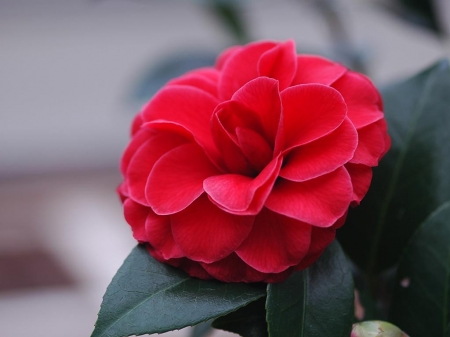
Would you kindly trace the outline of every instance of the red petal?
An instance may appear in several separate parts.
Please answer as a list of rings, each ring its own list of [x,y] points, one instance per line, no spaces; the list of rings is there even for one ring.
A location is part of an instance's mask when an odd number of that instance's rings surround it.
[[[202,279],[207,280],[212,278],[202,267],[198,262],[192,261],[186,258],[176,258],[165,260],[158,250],[155,250],[151,245],[147,245],[146,247],[148,251],[157,261],[168,264],[183,270],[191,276]]]
[[[311,235],[311,243],[309,251],[307,255],[298,265],[294,267],[294,270],[302,270],[307,268],[313,264],[323,253],[328,246],[334,239],[337,231],[333,228],[323,228],[313,227]]]
[[[260,76],[266,76],[275,79],[279,81],[280,90],[283,90],[290,85],[295,75],[297,68],[297,57],[295,47],[295,43],[292,39],[286,42],[278,44],[277,46],[265,52],[261,57],[258,64],[258,71]]]
[[[124,152],[120,164],[120,169],[123,175],[125,175],[131,159],[139,148],[141,147],[143,143],[150,139],[152,135],[152,131],[147,129],[142,129],[134,135]]]
[[[296,220],[273,212],[264,208],[256,218],[251,232],[236,252],[239,257],[246,263],[260,272],[271,273],[276,273],[284,271],[291,266],[295,265],[307,254],[310,243],[311,226]]]
[[[309,55],[303,54],[305,55],[299,55],[297,59],[297,71],[291,85],[314,83],[317,83],[325,85],[330,85],[343,75],[347,70],[344,66],[326,59],[318,56]]]
[[[341,95],[335,90],[329,87],[318,84],[310,84],[308,85],[300,85],[288,88],[281,93],[281,97],[283,109],[282,126],[282,133],[278,133],[284,137],[285,144],[284,149],[305,144],[324,136],[337,128],[343,121],[346,115],[347,109],[344,101]]]
[[[281,111],[281,103],[278,85],[276,80],[264,77],[260,77],[250,81],[246,84],[233,95],[232,100],[238,102],[241,106],[245,106],[249,110],[257,114],[263,132],[267,141],[273,146],[276,135],[277,134]]]
[[[372,177],[372,168],[365,165],[347,163],[345,167],[350,175],[352,181],[353,189],[353,201],[359,204],[366,194],[370,186],[371,181]]]
[[[148,241],[162,256],[166,260],[172,258],[179,258],[184,256],[181,251],[175,243],[172,233],[171,229],[170,218],[169,216],[162,216],[155,214],[151,209],[147,216],[146,220],[145,225]]]
[[[215,65],[217,69],[221,70],[223,67],[226,61],[235,53],[243,48],[242,46],[233,46],[224,50],[217,58],[216,63]]]
[[[205,67],[201,68],[198,68],[190,71],[185,74],[188,75],[195,75],[203,77],[217,84],[220,76],[220,71],[219,71],[213,67]]]
[[[154,165],[159,158],[167,152],[180,145],[186,143],[186,139],[175,134],[167,133],[160,133],[153,136],[140,146],[140,147],[135,153],[130,162],[126,172],[126,176],[128,185],[128,191],[131,198],[140,203],[147,205],[147,200],[145,196],[145,187],[150,173]]]
[[[347,117],[342,124],[335,130],[331,133],[308,144],[293,149],[288,155],[284,162],[285,164],[280,173],[280,176],[286,179],[299,182],[314,178],[333,171],[348,162],[353,156],[358,143],[358,138],[357,131]]]
[[[211,116],[218,102],[216,98],[202,90],[190,86],[172,85],[164,88],[156,94],[143,111],[144,120],[147,122],[158,120],[162,120],[175,123],[180,124],[190,131],[194,135],[201,146],[208,149],[214,146],[210,128],[210,122]]]
[[[250,129],[238,127],[236,130],[236,134],[241,150],[245,156],[252,165],[257,171],[261,171],[271,160],[273,155],[273,151],[272,149],[264,138],[256,132]]]
[[[196,144],[184,144],[168,152],[159,159],[155,164],[148,178],[145,194],[148,202],[156,214],[163,215],[172,214],[180,211],[188,206],[203,193],[203,181],[210,176],[220,173],[211,163],[201,148]]]
[[[203,76],[193,73],[195,74],[187,74],[180,77],[174,79],[168,82],[167,85],[182,85],[191,86],[202,90],[216,97],[217,97],[217,83]]]
[[[352,199],[353,192],[350,177],[345,168],[341,167],[333,172],[314,179],[299,183],[281,179],[275,184],[273,189],[266,202],[265,206],[273,211],[296,219],[318,227],[330,227],[339,218],[345,213]]]
[[[124,203],[124,216],[127,222],[131,227],[133,232],[133,236],[136,240],[140,242],[140,243],[148,241],[147,234],[145,228],[145,222],[148,214],[151,210],[149,208],[137,203],[130,199],[126,199]]]
[[[383,118],[383,114],[380,110],[380,97],[377,90],[370,80],[361,74],[349,71],[332,85],[332,87],[339,91],[343,96],[348,109],[348,116],[357,129],[361,128]]]
[[[131,133],[132,136],[136,134],[139,130],[142,124],[143,124],[143,121],[142,114],[140,113],[136,115],[132,122]]]
[[[378,123],[372,124],[358,130],[358,135],[359,139],[358,146],[356,150],[353,159],[349,162],[357,164],[363,164],[369,166],[377,166],[380,159],[384,153],[386,145],[385,142],[385,136]]]
[[[255,179],[245,176],[234,174],[216,175],[205,180],[203,185],[205,190],[216,205],[226,211],[234,214],[251,215],[257,214],[262,208],[267,198],[278,175],[281,165],[281,158],[274,158]]]
[[[264,280],[267,276],[267,274],[258,271],[252,268],[245,263],[234,253],[233,253],[221,260],[210,264],[202,263],[202,267],[213,277],[218,280],[225,282],[260,282]]]
[[[254,217],[250,216],[238,216],[227,213],[219,209],[209,201],[205,194],[195,201],[189,207],[182,211],[171,216],[172,226],[172,231],[175,241],[186,257],[193,260],[207,263],[211,263],[222,259],[230,254],[239,247],[252,228]]]
[[[254,168],[250,164],[237,143],[237,139],[233,139],[233,135],[232,135],[226,130],[219,117],[220,111],[214,114],[211,121],[211,128],[215,141],[216,145],[220,152],[225,165],[229,172],[245,175],[252,175],[254,172]],[[218,109],[222,108],[219,105]]]
[[[123,181],[117,188],[117,190],[116,190],[122,203],[129,197],[128,190],[127,182],[125,181]]]
[[[207,146],[202,146],[198,141],[194,135],[182,125],[174,122],[169,122],[162,120],[155,120],[155,121],[144,123],[141,128],[148,128],[152,130],[156,130],[164,132],[169,132],[183,137],[188,141],[192,142],[193,141],[198,143],[205,151],[208,157],[219,169],[224,167],[223,159],[221,155],[217,149],[214,144],[207,144]]]
[[[246,83],[258,76],[257,64],[262,54],[266,51],[276,46],[276,43],[267,41],[265,42],[258,42],[249,44],[232,54],[223,65],[221,77],[219,81],[219,97],[223,100],[229,100],[235,92]]]

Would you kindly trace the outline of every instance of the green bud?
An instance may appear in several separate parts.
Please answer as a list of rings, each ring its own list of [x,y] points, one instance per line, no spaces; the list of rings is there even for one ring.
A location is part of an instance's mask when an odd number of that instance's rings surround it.
[[[409,337],[397,327],[391,323],[380,321],[368,321],[354,324],[350,337]]]

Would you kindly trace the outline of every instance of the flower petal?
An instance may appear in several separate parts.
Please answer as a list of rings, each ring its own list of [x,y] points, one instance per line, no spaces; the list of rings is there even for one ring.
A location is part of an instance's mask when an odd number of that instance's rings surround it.
[[[221,110],[213,115],[211,122],[211,128],[214,138],[216,146],[220,153],[225,166],[229,172],[245,175],[251,175],[254,173],[254,169],[245,156],[240,148],[236,137],[228,132],[220,120]],[[221,109],[220,105],[217,109]]]
[[[384,120],[371,124],[358,130],[358,136],[359,140],[358,145],[353,158],[350,162],[357,164],[363,164],[369,166],[377,166],[380,159],[385,151],[386,146],[385,141],[385,135],[380,127],[379,122],[384,122]]]
[[[180,211],[188,206],[203,193],[203,180],[211,176],[220,173],[212,164],[201,148],[196,144],[191,143],[182,145],[168,152],[159,159],[155,164],[148,178],[145,193],[148,203],[156,214],[163,215],[172,214]]]
[[[172,85],[164,88],[156,94],[143,111],[143,117],[146,123],[157,120],[163,120],[180,124],[193,134],[201,146],[208,151],[215,147],[212,137],[210,127],[209,128],[211,116],[218,102],[215,97],[200,89],[189,86],[181,85]]]
[[[253,223],[254,217],[250,216],[238,216],[224,212],[211,203],[205,194],[195,201],[187,209],[171,215],[172,231],[175,241],[186,257],[193,260],[207,263],[211,263],[224,258],[237,249],[241,244],[251,230]]]
[[[147,216],[145,223],[145,227],[147,235],[148,241],[155,249],[157,249],[164,259],[179,258],[184,256],[181,251],[175,243],[171,230],[170,217],[168,216],[162,216],[155,214],[151,209]]]
[[[234,174],[226,174],[209,177],[205,180],[203,185],[204,189],[208,194],[211,200],[219,207],[226,211],[234,214],[251,215],[256,214],[262,209],[276,179],[281,166],[281,158],[276,158],[271,161],[257,177],[253,179],[245,176]]]
[[[310,84],[308,85],[299,85],[288,88],[281,93],[282,107],[283,105],[282,129],[278,137],[283,136],[285,145],[283,149],[289,148],[305,144],[324,136],[337,128],[343,121],[347,113],[347,109],[344,100],[337,90],[320,84]],[[280,146],[276,145],[275,153]]]
[[[258,68],[259,76],[266,76],[275,79],[279,81],[280,90],[283,90],[290,85],[296,73],[297,67],[297,57],[295,47],[295,43],[292,39],[279,44],[275,47],[263,53],[259,61]]]
[[[166,86],[173,85],[182,85],[191,86],[202,90],[216,97],[217,97],[217,84],[211,80],[203,76],[193,73],[195,74],[186,74],[180,77],[174,79],[168,82]]]
[[[284,271],[291,266],[295,265],[307,254],[310,244],[311,226],[296,220],[273,212],[264,207],[256,218],[251,232],[236,252],[239,257],[246,263],[260,272],[269,273],[276,273]]]
[[[318,56],[304,54],[297,57],[297,71],[291,85],[305,84],[312,83],[317,83],[325,85],[330,85],[343,75],[348,70],[342,65]]]
[[[238,102],[241,106],[245,106],[247,109],[256,113],[262,128],[262,130],[268,143],[273,146],[278,129],[281,111],[281,104],[278,81],[265,77],[259,77],[253,80],[252,80],[247,83],[233,95],[232,100]]]
[[[125,175],[131,159],[139,148],[141,147],[143,143],[150,139],[152,135],[152,131],[147,129],[140,129],[133,137],[124,152],[120,164],[120,170],[123,175]]]
[[[236,130],[236,135],[242,152],[255,169],[257,171],[263,170],[266,165],[271,161],[273,155],[273,151],[265,139],[258,133],[250,129],[238,127]]]
[[[345,213],[352,199],[353,191],[350,177],[345,168],[341,167],[330,173],[311,180],[299,183],[281,179],[275,184],[273,189],[266,202],[266,207],[273,211],[318,227],[330,227]]]
[[[294,148],[288,155],[288,158],[284,160],[285,165],[280,172],[280,176],[286,179],[299,182],[314,178],[333,171],[348,162],[353,156],[358,143],[358,138],[357,131],[347,117],[342,124],[335,130],[329,134],[317,140],[302,146]]]
[[[350,175],[352,181],[353,189],[353,201],[358,205],[364,197],[369,189],[372,177],[372,168],[365,165],[346,163],[345,167]]]
[[[133,233],[133,237],[141,243],[149,241],[147,235],[145,228],[145,222],[148,214],[150,210],[150,208],[144,206],[128,198],[124,203],[124,216],[127,222],[131,226]]]
[[[154,135],[139,147],[131,159],[126,172],[129,196],[141,204],[148,205],[145,195],[145,187],[150,173],[154,165],[159,158],[167,152],[187,142],[186,138],[173,133],[159,133]]]
[[[236,45],[238,46],[233,46],[226,49],[222,52],[220,54],[217,58],[215,66],[218,70],[221,70],[223,67],[225,63],[233,54],[242,49],[242,46]]]
[[[368,78],[361,74],[349,71],[332,85],[332,87],[339,91],[343,96],[348,109],[348,116],[357,129],[361,128],[381,119],[385,116],[380,110],[380,106],[382,105],[381,98],[376,88]]]
[[[209,264],[201,263],[202,267],[213,277],[218,280],[225,282],[260,282],[264,280],[268,275],[260,272],[249,266],[244,262],[234,253],[233,253],[221,260]]]
[[[247,82],[259,76],[257,68],[258,61],[263,53],[277,45],[275,42],[265,41],[263,42],[250,43],[243,48],[235,51],[227,60],[223,65],[221,77],[219,81],[219,98],[222,100],[229,100],[235,92]]]

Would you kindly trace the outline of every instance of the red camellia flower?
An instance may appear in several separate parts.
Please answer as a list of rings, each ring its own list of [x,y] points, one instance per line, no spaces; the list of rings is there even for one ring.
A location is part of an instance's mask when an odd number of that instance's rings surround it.
[[[341,65],[317,56],[296,54],[294,42],[263,41],[230,48],[218,57],[215,67],[197,69],[171,81],[159,91],[135,118],[132,128],[132,138],[122,158],[121,167],[124,179],[118,190],[124,204],[125,217],[138,241],[146,244],[151,255],[159,261],[181,268],[191,275],[204,279],[213,278],[228,282],[281,282],[294,270],[301,270],[311,265],[334,239],[336,230],[344,223],[349,205],[357,205],[368,191],[373,169],[389,148],[390,142],[382,109],[382,100],[374,85],[364,76]]]

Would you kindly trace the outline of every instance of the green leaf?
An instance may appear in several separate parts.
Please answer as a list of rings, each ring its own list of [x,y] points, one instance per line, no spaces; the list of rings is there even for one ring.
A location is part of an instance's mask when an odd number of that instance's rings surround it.
[[[269,337],[323,337],[329,337],[332,331],[334,337],[349,337],[351,330],[354,312],[354,290],[352,277],[348,263],[337,241],[330,245],[321,258],[313,265],[305,271],[295,273],[283,283],[269,285],[267,295],[267,317]]]
[[[91,337],[117,337],[165,332],[197,324],[204,321],[224,315],[266,295],[265,287],[261,284],[225,283],[214,281],[206,281],[190,277],[184,272],[158,262],[151,257],[144,246],[137,246],[130,254],[114,277],[105,294],[95,329]]]
[[[391,321],[398,326],[412,337],[433,336],[431,337],[445,336],[450,319],[450,201],[443,205],[427,219],[423,223],[406,249],[399,266],[390,317]]]
[[[225,316],[220,317],[215,320],[212,325],[215,328],[235,333],[245,337],[268,337],[267,325],[266,321],[265,298],[262,298]]]
[[[338,237],[344,249],[362,269],[366,269],[372,279],[374,273],[392,266],[397,262],[403,249],[418,226],[441,204],[450,198],[450,71],[448,61],[443,60],[421,73],[403,82],[387,87],[382,92],[384,100],[386,117],[389,127],[388,131],[392,139],[392,148],[374,171],[373,181],[368,194],[359,206],[350,211],[346,224],[338,233]]]

